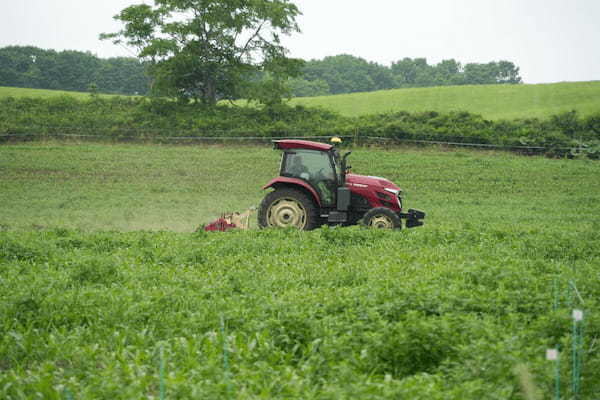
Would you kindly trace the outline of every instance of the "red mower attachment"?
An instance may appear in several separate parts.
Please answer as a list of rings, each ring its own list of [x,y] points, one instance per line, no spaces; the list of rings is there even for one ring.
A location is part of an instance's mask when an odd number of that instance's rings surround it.
[[[203,227],[203,231],[226,231],[230,229],[236,228],[245,230],[249,229],[249,221],[251,215],[256,208],[253,207],[242,213],[237,212],[231,213],[226,213],[221,215],[221,217]]]
[[[204,231],[225,231],[232,228],[236,228],[236,225],[228,222],[225,218],[222,217],[210,223],[204,227]]]

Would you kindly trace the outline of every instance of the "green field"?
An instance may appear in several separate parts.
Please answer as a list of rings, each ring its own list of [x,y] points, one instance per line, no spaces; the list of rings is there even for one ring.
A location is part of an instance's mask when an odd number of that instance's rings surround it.
[[[0,224],[11,229],[41,229],[64,227],[86,230],[171,230],[190,233],[200,224],[215,218],[222,212],[239,210],[258,205],[264,193],[260,188],[278,173],[280,154],[266,144],[260,147],[139,145],[103,145],[93,144],[69,145],[39,143],[0,146],[0,167],[3,189],[0,196],[3,211],[0,215]],[[547,159],[542,157],[525,157],[503,153],[458,151],[440,152],[433,148],[429,150],[410,149],[398,150],[356,150],[351,157],[354,172],[387,177],[401,186],[407,194],[408,207],[424,208],[431,214],[436,226],[451,227],[485,214],[485,221],[521,225],[529,220],[528,213],[514,212],[536,209],[545,219],[535,222],[556,225],[556,220],[544,217],[560,210],[565,220],[575,219],[582,211],[569,206],[569,198],[583,191],[590,195],[589,202],[600,198],[600,182],[596,179],[600,164],[592,162]],[[508,189],[514,194],[510,198],[503,195]]]
[[[51,227],[59,226],[87,230],[158,230],[162,229],[191,232],[202,223],[212,220],[223,212],[241,210],[258,204],[261,193],[260,187],[268,182],[278,165],[277,153],[263,149],[182,147],[126,145],[105,146],[99,145],[70,146],[50,145],[30,146],[0,146],[0,168],[5,186],[0,194],[3,211],[0,215],[0,223],[12,228]],[[252,180],[239,172],[252,164]]]
[[[411,112],[428,111],[446,112],[451,111],[467,111],[484,116],[485,119],[541,118],[567,111],[576,110],[585,115],[600,111],[600,81],[544,84],[510,85],[483,85],[401,89],[310,98],[295,98],[291,104],[301,104],[307,106],[320,106],[340,113],[347,116],[374,114],[396,111],[407,111]]]
[[[8,87],[4,87],[0,86],[0,98],[9,97],[9,96],[18,98],[23,97],[46,98],[66,95],[74,97],[80,99],[88,99],[91,93],[68,91],[54,90],[36,89],[24,88]],[[102,97],[111,97],[116,95],[109,95],[101,94]]]
[[[600,286],[600,163],[587,160],[557,160],[490,152],[357,148],[351,156],[354,172],[389,177],[406,191],[406,206],[424,209],[428,214],[425,227],[394,232],[351,228],[324,228],[310,232],[280,230],[192,233],[193,229],[224,211],[242,209],[260,202],[261,186],[278,171],[278,153],[265,147],[106,145],[68,145],[53,143],[0,145],[0,399],[106,399],[159,398],[162,387],[168,399],[206,398],[367,399],[523,399],[521,382],[540,399],[554,397],[554,365],[545,359],[546,348],[561,346],[561,398],[571,398],[572,308],[584,309],[581,375],[581,399],[593,399],[600,390],[600,358],[598,354]]]

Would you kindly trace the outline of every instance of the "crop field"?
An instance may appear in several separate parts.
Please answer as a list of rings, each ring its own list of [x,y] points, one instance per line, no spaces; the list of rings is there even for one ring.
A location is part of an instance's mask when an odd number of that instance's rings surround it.
[[[279,154],[267,146],[186,146],[36,143],[0,145],[0,399],[99,399],[165,398],[246,399],[546,399],[555,396],[556,364],[545,359],[547,349],[559,347],[560,398],[573,398],[573,353],[580,361],[579,398],[594,399],[600,391],[600,162],[527,157],[499,152],[450,151],[434,148],[355,148],[351,157],[354,172],[387,177],[405,189],[405,205],[427,211],[425,227],[396,231],[325,227],[308,233],[289,230],[259,230],[206,233],[193,231],[223,211],[242,210],[261,201],[261,186],[277,173]],[[576,307],[585,313],[574,340],[571,312]]]

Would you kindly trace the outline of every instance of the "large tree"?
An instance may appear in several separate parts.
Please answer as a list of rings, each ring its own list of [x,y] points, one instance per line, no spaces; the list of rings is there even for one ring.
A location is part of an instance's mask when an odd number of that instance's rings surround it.
[[[104,39],[111,39],[116,43],[124,43],[136,49],[139,57],[150,64],[149,72],[153,80],[153,90],[160,95],[174,96],[185,101],[192,100],[211,106],[221,99],[234,99],[242,97],[267,103],[279,102],[287,87],[286,79],[299,73],[302,61],[288,58],[280,40],[280,35],[299,31],[295,18],[300,13],[297,7],[288,0],[154,0],[154,6],[144,4],[128,6],[113,18],[126,24],[120,32],[100,35]]]

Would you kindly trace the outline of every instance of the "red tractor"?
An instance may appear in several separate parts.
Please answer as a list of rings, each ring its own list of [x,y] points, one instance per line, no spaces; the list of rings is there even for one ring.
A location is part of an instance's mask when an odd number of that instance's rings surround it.
[[[283,151],[280,169],[280,176],[270,181],[263,189],[274,188],[261,202],[258,212],[258,223],[260,227],[294,227],[305,230],[311,230],[325,223],[333,225],[351,225],[361,222],[370,227],[393,229],[402,227],[402,219],[406,219],[406,228],[421,226],[425,213],[419,210],[409,209],[406,213],[402,211],[401,189],[387,179],[350,173],[346,160],[351,151],[341,155],[335,145],[301,140],[276,140],[273,148]]]

